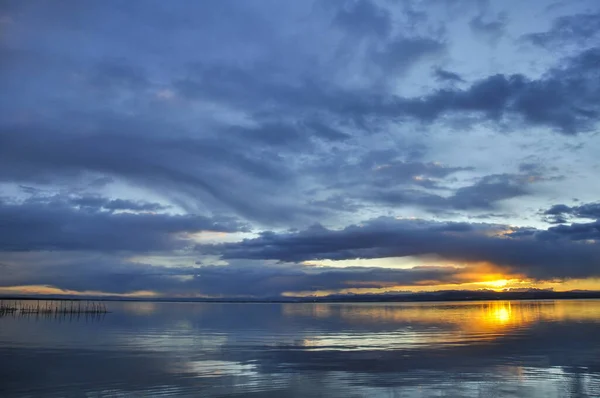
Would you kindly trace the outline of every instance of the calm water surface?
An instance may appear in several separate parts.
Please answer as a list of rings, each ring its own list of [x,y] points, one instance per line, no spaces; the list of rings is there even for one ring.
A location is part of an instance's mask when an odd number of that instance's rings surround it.
[[[109,303],[110,313],[102,317],[48,318],[33,315],[0,317],[0,397],[84,397],[157,396],[168,395],[198,397],[600,397],[600,300],[584,301],[552,301],[376,304],[214,304],[192,303]]]

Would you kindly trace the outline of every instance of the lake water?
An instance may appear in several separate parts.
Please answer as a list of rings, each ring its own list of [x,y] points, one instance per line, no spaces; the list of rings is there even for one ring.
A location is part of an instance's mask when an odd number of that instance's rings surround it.
[[[110,313],[102,316],[56,317],[6,315],[0,318],[0,397],[125,397],[129,396],[254,397],[600,397],[600,300],[572,301],[363,304],[247,304],[108,302]]]

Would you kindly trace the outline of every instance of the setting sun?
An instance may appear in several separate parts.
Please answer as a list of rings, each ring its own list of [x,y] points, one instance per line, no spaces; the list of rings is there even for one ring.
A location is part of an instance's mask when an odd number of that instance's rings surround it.
[[[487,282],[486,283],[486,284],[495,288],[502,288],[506,286],[508,284],[509,280],[503,279],[499,280],[498,280]]]

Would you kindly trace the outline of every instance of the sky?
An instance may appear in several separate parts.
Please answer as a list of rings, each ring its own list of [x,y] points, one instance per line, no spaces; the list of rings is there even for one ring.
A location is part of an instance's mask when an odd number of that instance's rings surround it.
[[[474,289],[600,289],[600,159],[600,4],[595,0],[393,0],[105,1],[4,0],[0,4],[0,293],[45,293],[180,297],[268,297]]]

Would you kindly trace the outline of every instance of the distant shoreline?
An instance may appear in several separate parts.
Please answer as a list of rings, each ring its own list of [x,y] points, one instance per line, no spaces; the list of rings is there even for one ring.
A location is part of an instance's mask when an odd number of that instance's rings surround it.
[[[295,303],[303,304],[310,303],[400,303],[423,302],[449,302],[527,300],[563,300],[586,299],[600,299],[600,291],[569,291],[565,292],[541,291],[507,292],[481,291],[442,291],[438,292],[428,292],[404,294],[356,295],[336,295],[321,297],[303,297],[248,299],[224,298],[216,299],[186,298],[135,298],[119,297],[75,296],[42,295],[38,296],[0,295],[0,300],[41,300],[74,301],[88,300],[122,302],[166,302],[199,303],[280,303],[288,304]]]

